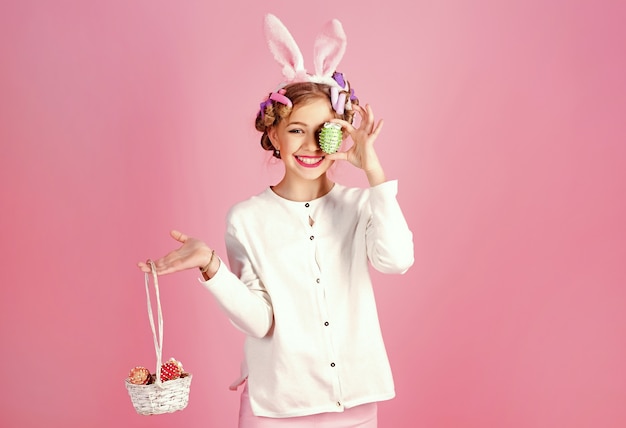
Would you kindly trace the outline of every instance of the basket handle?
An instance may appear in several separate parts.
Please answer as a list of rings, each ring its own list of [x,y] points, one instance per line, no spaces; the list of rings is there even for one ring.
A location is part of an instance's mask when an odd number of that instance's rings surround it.
[[[156,363],[156,377],[155,382],[160,388],[162,383],[160,379],[162,359],[163,337],[163,322],[158,281],[155,264],[152,260],[148,260],[147,263],[151,269],[151,273],[145,273],[145,286],[147,298],[147,303],[149,319],[153,335],[155,349],[157,362]],[[157,334],[155,327],[151,301],[150,298],[149,282],[150,275],[152,275],[155,291],[157,308],[158,324],[158,339]]]

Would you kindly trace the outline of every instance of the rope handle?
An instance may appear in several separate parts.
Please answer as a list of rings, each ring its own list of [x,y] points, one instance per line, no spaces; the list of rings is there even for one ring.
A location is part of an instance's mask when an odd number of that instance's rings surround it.
[[[151,273],[145,273],[145,286],[147,298],[147,303],[149,319],[153,335],[155,349],[157,362],[156,363],[156,376],[155,383],[162,389],[161,374],[163,339],[163,322],[158,281],[155,264],[152,260],[148,260],[147,263],[151,269]],[[152,276],[154,284],[156,298],[158,322],[158,339],[155,327],[149,288],[150,276]]]

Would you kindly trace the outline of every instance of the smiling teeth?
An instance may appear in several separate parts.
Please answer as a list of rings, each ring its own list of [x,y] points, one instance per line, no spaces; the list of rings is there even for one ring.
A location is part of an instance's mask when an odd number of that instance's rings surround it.
[[[302,162],[302,163],[311,164],[311,165],[319,162],[320,160],[321,162],[322,157],[316,158],[309,158],[297,157],[298,160]]]

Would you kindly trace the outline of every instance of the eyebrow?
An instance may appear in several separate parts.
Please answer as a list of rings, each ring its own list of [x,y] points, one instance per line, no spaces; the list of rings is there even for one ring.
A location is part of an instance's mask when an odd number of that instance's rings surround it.
[[[294,122],[290,122],[286,125],[288,126],[295,125],[305,126],[305,127],[309,125],[303,122],[296,121]]]

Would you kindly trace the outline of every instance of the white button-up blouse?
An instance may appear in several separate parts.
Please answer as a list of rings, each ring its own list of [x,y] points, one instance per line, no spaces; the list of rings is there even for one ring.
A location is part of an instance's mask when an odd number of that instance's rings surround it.
[[[269,188],[259,194],[233,206],[227,216],[226,244],[230,270],[222,264],[212,279],[201,282],[214,296],[233,324],[246,334],[242,379],[247,377],[252,410],[257,416],[276,417],[293,417],[325,412],[334,412],[365,403],[389,399],[395,396],[392,375],[381,333],[368,263],[382,273],[404,273],[413,263],[413,237],[396,199],[398,181],[389,181],[371,188],[349,188],[336,183],[327,195],[307,202],[295,202],[280,197]]]

